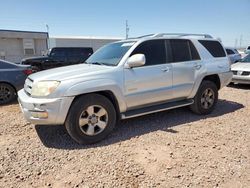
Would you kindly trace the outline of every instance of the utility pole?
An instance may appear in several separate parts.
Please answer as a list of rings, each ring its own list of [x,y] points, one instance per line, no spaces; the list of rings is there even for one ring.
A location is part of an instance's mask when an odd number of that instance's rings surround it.
[[[236,37],[235,42],[234,48],[235,47],[237,50],[238,39]]]
[[[243,36],[241,34],[240,36],[240,48],[242,48],[242,40]]]
[[[126,20],[126,39],[128,39],[129,31],[128,20]]]
[[[50,25],[46,24],[46,28],[48,35],[48,40],[47,38],[48,44],[48,49],[50,49],[50,45],[49,32],[49,26]]]

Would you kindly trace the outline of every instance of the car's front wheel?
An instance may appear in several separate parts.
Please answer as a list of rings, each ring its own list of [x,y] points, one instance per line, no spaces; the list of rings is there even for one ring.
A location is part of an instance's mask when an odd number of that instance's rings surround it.
[[[74,101],[69,111],[65,124],[65,126],[70,136],[77,142],[81,144],[88,144],[97,142],[103,139],[112,131],[115,126],[116,122],[116,112],[114,107],[111,101],[104,96],[97,94],[88,94],[80,97]]]
[[[206,81],[202,81],[202,82],[199,89],[198,89],[197,93],[194,98],[194,103],[190,106],[192,111],[197,114],[208,114],[212,112],[214,108],[217,103],[218,99],[218,89],[214,82],[209,81],[205,80]]]

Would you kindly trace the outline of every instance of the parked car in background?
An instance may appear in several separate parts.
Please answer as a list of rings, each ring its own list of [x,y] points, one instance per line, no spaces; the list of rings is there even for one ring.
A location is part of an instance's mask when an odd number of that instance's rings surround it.
[[[230,60],[231,64],[238,62],[241,58],[241,54],[236,50],[238,49],[226,47],[225,50],[226,48],[226,52]]]
[[[79,143],[93,143],[99,141],[108,135],[113,129],[119,119],[125,119],[184,106],[190,106],[191,110],[198,114],[207,114],[212,112],[216,105],[218,98],[218,91],[229,83],[232,78],[232,73],[230,70],[230,64],[224,48],[220,42],[208,35],[202,35],[197,39],[188,34],[180,34],[176,37],[170,36],[174,34],[166,34],[163,33],[121,41],[109,44],[101,48],[97,51],[83,64],[43,71],[33,74],[26,79],[24,89],[18,92],[19,102],[25,117],[30,123],[46,125],[65,124],[67,131],[72,138]]]
[[[249,54],[237,63],[232,65],[231,68],[231,69],[233,73],[233,77],[232,82],[236,84],[250,84],[250,54]]]
[[[54,47],[56,48],[52,48],[46,56],[27,58],[22,60],[21,64],[30,65],[31,65],[34,70],[37,71],[44,70],[52,68],[70,65],[77,64],[85,62],[86,59],[93,54],[93,50],[92,48],[80,47]]]
[[[2,60],[0,60],[0,105],[8,103],[12,101],[16,98],[17,94],[17,90],[18,91],[23,88],[24,83],[27,76],[32,73],[31,66],[25,65],[19,65]]]
[[[250,54],[250,46],[248,46],[244,52],[247,54]]]

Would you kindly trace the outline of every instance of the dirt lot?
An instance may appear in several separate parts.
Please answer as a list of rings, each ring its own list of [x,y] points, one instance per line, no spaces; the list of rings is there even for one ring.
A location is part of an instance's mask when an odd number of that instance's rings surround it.
[[[104,141],[95,145],[83,146],[77,144],[70,139],[63,126],[36,126],[26,123],[17,104],[0,107],[0,187],[226,187],[250,187],[250,87],[241,86],[239,87],[228,87],[220,90],[220,99],[216,109],[211,115],[205,116],[194,115],[187,108],[183,108],[150,115],[121,122],[114,132]]]

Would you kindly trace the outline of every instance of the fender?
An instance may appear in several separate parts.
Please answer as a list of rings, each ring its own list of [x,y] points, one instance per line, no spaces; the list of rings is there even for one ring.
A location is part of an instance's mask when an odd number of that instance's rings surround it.
[[[123,97],[122,89],[117,85],[123,85],[117,83],[113,80],[109,79],[105,78],[107,79],[100,79],[90,80],[79,83],[77,83],[73,85],[69,88],[67,90],[64,94],[65,97],[72,96],[76,96],[84,94],[97,92],[104,91],[109,91],[113,93],[117,100],[119,107],[120,112],[125,112],[127,108],[124,96]]]

